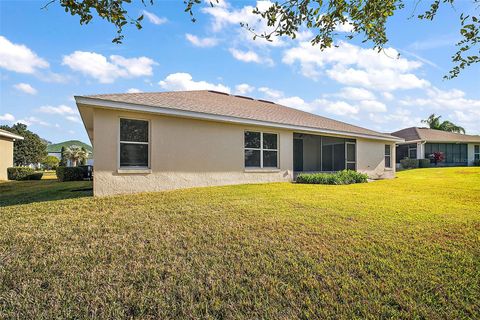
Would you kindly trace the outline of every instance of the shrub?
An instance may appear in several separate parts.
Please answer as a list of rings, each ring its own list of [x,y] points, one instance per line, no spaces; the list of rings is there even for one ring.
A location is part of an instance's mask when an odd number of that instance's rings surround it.
[[[7,168],[7,173],[9,181],[10,180],[41,180],[43,173],[41,172],[35,172],[34,168],[26,167],[9,167],[11,168]]]
[[[429,168],[430,166],[430,159],[418,159],[418,167],[421,168]]]
[[[475,159],[473,162],[473,166],[480,166],[480,159]]]
[[[11,168],[7,168],[7,175],[9,180],[27,180],[29,179],[27,178],[35,172],[33,168],[25,167],[9,167]]]
[[[59,181],[82,181],[84,177],[85,173],[84,172],[84,168],[80,167],[68,167],[59,166],[56,170],[56,174]]]
[[[319,184],[340,185],[356,183],[363,183],[367,182],[368,176],[364,174],[351,170],[344,170],[334,173],[322,173],[302,174],[298,175],[296,179],[296,183],[311,184]]]
[[[400,165],[401,163],[402,168],[407,169],[419,168],[418,167],[419,163],[418,163],[417,159],[404,158],[405,159],[400,160]]]

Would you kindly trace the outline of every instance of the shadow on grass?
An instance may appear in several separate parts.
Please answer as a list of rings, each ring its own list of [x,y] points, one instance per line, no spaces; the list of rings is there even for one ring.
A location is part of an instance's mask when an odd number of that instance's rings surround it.
[[[89,197],[93,196],[92,181],[60,182],[56,180],[40,180],[38,181],[16,181],[0,182],[0,207],[38,202],[52,201],[56,200]]]

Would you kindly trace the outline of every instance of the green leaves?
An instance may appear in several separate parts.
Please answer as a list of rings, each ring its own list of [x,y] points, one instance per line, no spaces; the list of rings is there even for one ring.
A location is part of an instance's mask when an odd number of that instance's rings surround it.
[[[362,43],[369,43],[374,49],[381,51],[388,41],[386,26],[388,19],[405,7],[404,0],[286,0],[282,2],[275,2],[265,11],[256,8],[252,11],[264,20],[269,30],[259,32],[247,24],[239,24],[253,33],[253,39],[260,37],[270,41],[275,37],[288,37],[295,39],[300,28],[307,28],[314,33],[310,43],[322,50],[334,45],[338,39],[352,40],[359,37]],[[129,24],[134,25],[138,30],[142,29],[143,14],[136,19],[129,17],[125,4],[130,4],[132,0],[51,0],[44,7],[56,2],[73,16],[79,16],[81,25],[88,24],[93,18],[93,12],[116,27],[117,35],[111,42],[120,43],[124,40],[123,28]],[[457,77],[462,70],[475,63],[480,62],[480,21],[478,16],[463,14],[459,15],[461,40],[456,45],[458,50],[452,57],[453,67],[444,78],[449,79]],[[419,19],[433,21],[442,5],[453,7],[455,0],[430,0],[431,2],[426,11],[415,16]],[[185,7],[184,11],[189,13],[192,22],[196,22],[193,11],[195,6],[203,2],[199,0],[183,0]],[[349,32],[339,32],[339,28],[347,24],[351,27]],[[140,0],[143,5],[154,5],[154,0]],[[475,7],[474,12],[479,12],[480,0],[472,0],[479,6]],[[219,0],[211,0],[209,6],[215,6]],[[413,5],[415,11],[420,2]]]

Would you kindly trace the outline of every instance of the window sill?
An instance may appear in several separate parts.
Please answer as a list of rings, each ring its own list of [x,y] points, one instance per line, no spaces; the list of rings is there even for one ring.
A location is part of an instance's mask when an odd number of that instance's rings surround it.
[[[122,174],[148,174],[152,173],[152,170],[148,168],[119,168],[118,170],[117,168],[117,173]]]
[[[247,173],[267,173],[280,172],[281,170],[277,168],[245,168],[244,172],[245,171]]]

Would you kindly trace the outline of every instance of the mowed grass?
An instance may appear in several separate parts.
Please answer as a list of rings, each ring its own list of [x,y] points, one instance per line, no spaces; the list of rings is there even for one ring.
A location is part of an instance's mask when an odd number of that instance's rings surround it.
[[[269,319],[314,318],[387,318],[472,319],[480,317],[480,168],[413,169],[399,173],[397,179],[345,186],[300,185],[285,183],[202,188],[169,192],[99,198],[88,197],[4,206],[0,211],[0,318],[44,319],[121,318],[166,319],[194,318]],[[25,196],[25,184],[0,184],[0,200],[5,202],[4,191],[7,187],[10,196]],[[38,192],[59,187],[49,181],[32,182]]]

